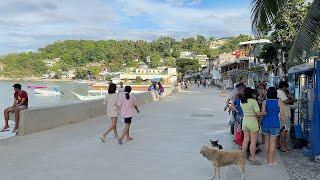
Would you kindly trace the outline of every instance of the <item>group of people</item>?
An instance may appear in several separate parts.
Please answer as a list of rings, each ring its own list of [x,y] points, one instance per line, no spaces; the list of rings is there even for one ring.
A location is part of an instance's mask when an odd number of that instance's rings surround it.
[[[157,93],[155,94],[160,97],[158,98],[162,98],[162,94],[164,93],[164,88],[160,82],[159,82],[153,81],[155,82],[151,82],[153,83],[149,86],[148,91],[152,91]]]
[[[243,140],[241,146],[242,149],[245,153],[248,149],[250,153],[249,161],[253,165],[260,165],[261,163],[256,159],[257,141],[259,133],[260,131],[263,135],[264,151],[264,155],[266,162],[270,165],[276,165],[275,154],[275,148],[277,147],[284,152],[289,151],[287,144],[287,138],[291,125],[290,116],[291,118],[290,105],[294,104],[296,100],[288,91],[289,84],[285,81],[281,81],[278,86],[278,90],[276,87],[270,87],[267,89],[265,83],[261,82],[258,85],[255,89],[245,86],[245,79],[240,79],[239,83],[235,87],[228,99],[225,110],[229,107],[232,115],[235,120],[234,122],[235,136],[238,132],[243,133]]]
[[[124,137],[126,137],[126,141],[130,141],[134,139],[130,136],[130,127],[132,120],[134,109],[139,113],[141,113],[140,112],[137,105],[136,98],[131,92],[132,88],[129,86],[125,86],[124,89],[120,86],[120,87],[117,94],[117,85],[113,83],[112,83],[110,84],[109,85],[108,92],[105,97],[104,102],[106,106],[107,112],[107,116],[111,118],[111,124],[107,129],[101,136],[100,138],[102,142],[105,142],[107,134],[108,135],[112,130],[114,133],[114,135],[120,145],[124,143],[123,142]],[[117,128],[117,122],[119,116],[124,123],[125,123],[125,127],[124,128],[121,136],[118,135]]]
[[[100,137],[103,142],[106,140],[106,137],[109,132],[113,131],[116,139],[118,139],[118,143],[121,144],[125,136],[127,141],[130,141],[134,139],[130,135],[130,127],[132,120],[134,108],[138,113],[140,112],[137,106],[136,98],[131,92],[132,88],[129,86],[124,87],[122,82],[117,90],[117,85],[112,83],[109,85],[108,92],[105,97],[104,102],[106,106],[107,112],[108,117],[110,117],[112,121],[111,125],[107,128],[106,132]],[[27,92],[22,89],[20,84],[13,84],[14,92],[14,100],[13,105],[9,107],[4,110],[4,126],[0,132],[9,131],[9,114],[13,112],[15,120],[15,125],[12,132],[17,132],[20,118],[20,111],[28,108],[29,101]],[[124,121],[125,125],[121,136],[118,135],[117,130],[117,120],[119,116]]]

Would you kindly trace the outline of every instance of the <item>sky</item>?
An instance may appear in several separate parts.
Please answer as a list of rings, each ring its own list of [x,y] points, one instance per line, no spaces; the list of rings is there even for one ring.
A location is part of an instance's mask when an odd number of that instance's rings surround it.
[[[27,51],[34,51],[58,40],[75,39],[105,40],[110,39],[131,39],[135,40],[140,39],[151,41],[162,36],[170,36],[177,39],[193,36],[199,34],[208,37],[223,37],[241,34],[251,34],[250,19],[250,0],[0,0],[0,55],[16,52]]]

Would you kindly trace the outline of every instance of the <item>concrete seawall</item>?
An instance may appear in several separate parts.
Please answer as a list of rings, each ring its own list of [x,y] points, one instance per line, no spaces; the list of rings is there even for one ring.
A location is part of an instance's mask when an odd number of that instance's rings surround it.
[[[107,114],[106,113],[106,108],[103,104],[103,99],[96,100],[81,102],[77,102],[69,104],[53,106],[42,107],[34,108],[30,108],[27,110],[21,111],[20,117],[19,130],[19,135],[23,135],[37,132],[47,130],[61,126],[65,125],[79,122],[87,120]],[[144,93],[135,94],[139,106],[152,102],[157,101],[156,95],[151,92],[146,92]],[[163,96],[167,96],[173,93],[177,93],[179,91],[178,88],[171,88],[166,90]]]

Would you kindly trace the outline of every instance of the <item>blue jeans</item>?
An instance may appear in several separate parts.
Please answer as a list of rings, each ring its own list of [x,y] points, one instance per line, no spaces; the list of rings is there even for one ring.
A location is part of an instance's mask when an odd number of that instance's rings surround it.
[[[262,128],[262,133],[266,135],[273,136],[279,136],[280,132],[280,128]]]

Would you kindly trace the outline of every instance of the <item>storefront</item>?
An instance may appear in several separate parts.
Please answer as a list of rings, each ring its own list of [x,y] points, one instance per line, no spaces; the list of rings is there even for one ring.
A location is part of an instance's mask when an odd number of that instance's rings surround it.
[[[288,70],[289,80],[290,85],[293,90],[295,97],[298,101],[296,106],[294,108],[294,116],[295,118],[291,120],[294,124],[294,131],[295,129],[294,138],[297,139],[303,140],[308,143],[304,150],[304,155],[312,158],[320,154],[320,117],[318,113],[320,110],[320,71],[320,61],[315,60],[315,61],[293,67]]]

